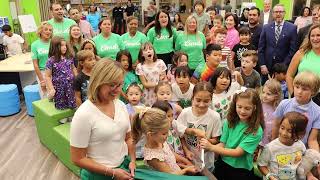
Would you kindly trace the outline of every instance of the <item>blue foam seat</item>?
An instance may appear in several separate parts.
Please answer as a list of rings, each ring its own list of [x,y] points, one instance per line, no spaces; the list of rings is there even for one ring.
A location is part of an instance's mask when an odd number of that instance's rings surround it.
[[[39,89],[39,85],[37,84],[35,85],[29,85],[23,88],[23,91],[25,99],[26,106],[27,110],[27,114],[31,116],[34,116],[32,102],[42,99],[40,98]]]
[[[0,116],[7,116],[15,114],[19,112],[20,110],[20,103],[19,94],[18,90],[17,85],[13,84],[0,84]]]

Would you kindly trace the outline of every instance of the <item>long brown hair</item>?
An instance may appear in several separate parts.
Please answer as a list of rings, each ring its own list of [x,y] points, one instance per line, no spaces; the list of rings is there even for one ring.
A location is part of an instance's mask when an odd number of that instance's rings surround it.
[[[53,57],[55,61],[60,61],[61,59],[62,54],[61,53],[61,44],[64,40],[66,43],[67,48],[65,56],[64,57],[68,59],[73,58],[73,55],[71,51],[69,50],[71,49],[69,43],[61,37],[59,36],[54,36],[51,40],[48,56],[51,57]]]
[[[300,50],[304,53],[305,53],[309,52],[312,48],[312,45],[310,40],[311,34],[311,32],[315,29],[319,28],[320,30],[320,24],[315,25],[311,26],[310,30],[309,30],[307,38],[305,38],[302,44],[299,49]]]
[[[256,90],[252,89],[249,88],[244,91],[234,95],[233,98],[232,102],[230,104],[227,116],[228,124],[229,128],[234,128],[240,121],[240,119],[236,111],[236,102],[241,98],[245,98],[250,100],[254,107],[253,106],[253,111],[251,117],[247,123],[248,127],[245,133],[248,134],[257,132],[257,131],[260,126],[264,129],[264,119],[261,101],[259,95]]]
[[[69,34],[70,39],[69,37],[70,46],[72,47],[76,45],[76,42],[75,37],[74,39],[71,35],[71,32],[72,28],[77,27],[80,29],[79,25],[75,24],[76,25],[73,25],[70,27]],[[80,44],[78,45],[81,45],[83,40],[83,39],[81,31],[80,30],[80,35],[78,43]]]

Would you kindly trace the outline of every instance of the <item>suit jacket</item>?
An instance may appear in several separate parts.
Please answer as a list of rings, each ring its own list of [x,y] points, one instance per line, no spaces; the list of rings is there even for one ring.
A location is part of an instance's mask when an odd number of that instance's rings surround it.
[[[259,43],[258,50],[259,62],[260,66],[265,65],[266,65],[269,71],[271,71],[274,64],[277,63],[284,63],[288,65],[290,64],[291,60],[297,49],[296,46],[297,31],[297,27],[291,23],[287,22],[284,22],[281,33],[279,38],[278,43],[276,43],[275,36],[275,23],[273,22],[264,26],[261,33]]]
[[[304,40],[307,36],[310,29],[313,24],[311,24],[307,26],[300,29],[298,33],[297,40],[297,48],[299,48],[302,44]]]
[[[264,25],[264,12],[262,11],[261,10],[259,23],[262,25]],[[268,21],[268,24],[272,22],[273,22],[272,11],[270,10]]]

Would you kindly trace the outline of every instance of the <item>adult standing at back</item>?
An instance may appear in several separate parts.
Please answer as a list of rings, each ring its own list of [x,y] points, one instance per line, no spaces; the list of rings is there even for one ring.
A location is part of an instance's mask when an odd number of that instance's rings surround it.
[[[188,65],[191,71],[194,71],[199,64],[205,62],[203,51],[206,47],[206,41],[205,37],[203,33],[197,30],[197,22],[195,17],[191,15],[187,18],[185,26],[185,31],[178,36],[175,45],[176,43],[175,49],[178,51],[182,51],[188,54]]]
[[[312,14],[312,24],[309,25],[305,27],[300,29],[298,33],[297,40],[297,47],[301,47],[300,46],[305,38],[306,38],[309,31],[312,25],[320,24],[320,5],[316,5],[313,7]]]
[[[101,33],[93,38],[94,43],[95,41],[98,56],[102,58],[107,57],[108,57],[114,60],[116,59],[116,56],[119,51],[124,49],[123,43],[121,40],[120,36],[111,32],[112,26],[111,19],[107,17],[106,17],[99,22],[98,26]]]
[[[125,10],[122,6],[121,8],[120,0],[117,0],[116,3],[115,7],[112,10],[112,19],[114,23],[112,32],[117,34],[121,35],[125,33],[125,20],[124,18]]]
[[[225,18],[225,25],[227,30],[227,34],[225,42],[225,46],[230,47],[228,48],[233,49],[234,46],[240,42],[239,32],[237,31],[238,23],[238,19],[237,15],[230,13],[226,13]]]
[[[212,2],[211,6],[207,7],[207,9],[211,8],[215,9],[216,14],[219,14],[221,9],[223,9],[220,7],[222,6],[218,4],[217,1],[218,0],[212,0]]]
[[[311,9],[308,7],[304,7],[301,12],[300,16],[296,18],[295,22],[294,23],[297,27],[297,31],[301,30],[300,29],[309,25],[312,24],[312,18],[311,13],[312,15]]]
[[[313,25],[310,29],[309,33],[306,40],[295,54],[292,60],[288,69],[286,78],[289,92],[291,95],[293,92],[293,80],[297,72],[299,73],[305,71],[309,71],[314,73],[320,76],[320,24],[316,24],[318,25]],[[318,92],[318,95],[313,98],[314,102],[320,105],[320,95]]]
[[[263,11],[261,13],[260,20],[260,24],[264,25],[272,22],[273,21],[272,17],[271,6],[271,0],[264,0],[264,6],[263,4],[264,8]]]
[[[261,33],[259,45],[258,49],[259,57],[259,62],[261,69],[263,83],[267,80],[267,76],[270,71],[272,74],[272,68],[274,64],[278,63],[282,63],[289,64],[293,56],[296,51],[296,45],[297,31],[296,26],[291,23],[284,21],[285,11],[283,4],[277,4],[273,9],[273,16],[275,21],[271,23],[264,26]]]
[[[86,17],[87,21],[90,23],[92,27],[95,32],[95,33],[99,33],[99,27],[98,25],[101,19],[101,15],[98,11],[97,13],[97,7],[93,6],[95,5],[90,5],[89,9],[89,13]]]
[[[138,31],[138,25],[139,23],[137,18],[133,16],[131,16],[127,18],[127,30],[128,32],[122,35],[121,38],[121,39],[124,44],[124,48],[128,50],[130,52],[132,59],[132,64],[135,66],[138,62],[138,56],[141,45],[147,41],[147,37],[142,33]]]
[[[89,22],[81,19],[81,15],[78,9],[74,8],[70,8],[68,12],[69,13],[69,17],[77,23],[80,28],[80,30],[82,34],[85,39],[90,39],[95,36],[95,33],[92,28]]]
[[[69,30],[72,25],[76,24],[76,22],[74,20],[66,18],[64,18],[63,13],[63,9],[61,5],[57,3],[52,3],[50,7],[51,13],[52,11],[53,18],[48,21],[48,23],[52,25],[53,29],[53,36],[58,36],[62,37],[66,40],[70,39],[69,38]]]
[[[250,40],[252,45],[254,45],[256,49],[258,49],[259,41],[262,30],[263,25],[259,24],[260,12],[259,8],[255,7],[251,7],[249,10],[249,14],[248,18],[249,22],[249,27],[251,34],[251,38]]]
[[[172,57],[174,49],[174,43],[177,36],[177,33],[175,28],[173,28],[170,21],[168,12],[164,11],[165,10],[160,10],[156,15],[155,22],[155,26],[150,29],[147,34],[148,40],[152,43],[158,58],[158,59],[162,59],[165,63],[166,65],[171,64],[172,61]]]
[[[53,28],[52,27],[48,22],[42,22],[38,28],[37,32],[37,36],[40,38],[31,44],[31,48],[33,63],[37,81],[40,86],[39,90],[41,99],[46,97],[47,88],[46,90],[45,71],[46,63],[48,59],[48,54],[50,45],[50,41],[52,37]]]

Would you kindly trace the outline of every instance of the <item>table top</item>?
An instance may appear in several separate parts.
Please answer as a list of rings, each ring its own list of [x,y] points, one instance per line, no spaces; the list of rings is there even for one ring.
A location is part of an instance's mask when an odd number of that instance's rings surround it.
[[[0,72],[23,72],[34,71],[34,68],[30,52],[22,54],[21,54],[10,57],[4,60],[0,61]]]

